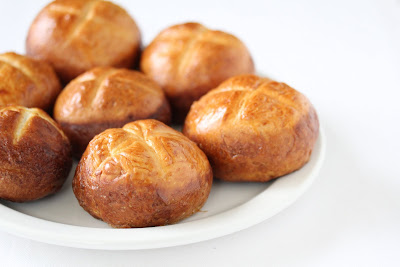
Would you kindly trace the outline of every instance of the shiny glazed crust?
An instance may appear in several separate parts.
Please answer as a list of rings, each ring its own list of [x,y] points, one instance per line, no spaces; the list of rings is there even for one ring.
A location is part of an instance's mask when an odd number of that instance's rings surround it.
[[[135,120],[151,118],[157,119],[165,123],[169,123],[170,119],[170,108],[167,100],[161,88],[152,80],[140,72],[124,69],[117,69],[109,67],[99,67],[86,72],[70,82],[57,99],[54,110],[54,118],[60,125],[71,141],[76,155],[81,155],[89,142],[94,136],[109,128],[116,128],[121,127],[127,123]]]
[[[43,111],[35,108],[30,109],[18,106],[8,106],[0,109],[0,198],[18,202],[22,202],[34,200],[41,198],[58,191],[62,186],[67,177],[72,166],[71,148],[68,139],[56,123]]]
[[[61,90],[61,86],[57,76],[50,65],[42,61],[34,60],[34,59],[11,52],[0,54],[0,106],[15,105],[19,105],[29,107],[36,107],[47,110],[52,107],[57,96]]]
[[[131,67],[138,57],[141,39],[139,30],[135,22],[125,10],[111,2],[96,0],[57,0],[46,6],[36,17],[29,30],[26,42],[27,54],[36,58],[44,60],[50,63],[63,81],[67,82],[84,72],[97,66]]]
[[[81,206],[94,217],[101,219],[114,227],[122,228],[155,226],[175,223],[191,215],[199,210],[208,198],[212,183],[212,170],[204,153],[191,141],[182,134],[156,120],[142,120],[129,123],[122,128],[114,129],[109,129],[98,135],[90,142],[78,165],[73,182],[73,190]]]
[[[143,52],[140,64],[141,70],[152,78],[164,89],[174,111],[173,113],[177,120],[183,120],[193,101],[196,100],[228,78],[236,75],[254,72],[254,65],[249,52],[244,44],[234,36],[224,32],[211,30],[197,23],[187,23],[170,27],[162,31],[150,44]]]
[[[319,127],[318,117],[314,108],[305,96],[285,84],[252,75],[241,75],[229,79],[193,104],[184,124],[183,133],[199,145],[208,157],[213,168],[215,177],[230,181],[257,181],[264,182],[289,173],[301,168],[309,159],[318,135]]]

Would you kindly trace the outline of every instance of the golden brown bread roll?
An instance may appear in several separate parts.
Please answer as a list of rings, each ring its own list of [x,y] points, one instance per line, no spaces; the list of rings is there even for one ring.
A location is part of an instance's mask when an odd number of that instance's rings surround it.
[[[0,109],[0,198],[18,202],[22,202],[35,200],[56,192],[61,188],[68,175],[72,165],[71,147],[68,139],[59,127],[44,111],[34,108],[29,109],[21,106],[8,106]]]
[[[183,133],[199,145],[208,157],[213,168],[215,176],[221,179],[231,181],[257,181],[264,182],[289,173],[301,168],[309,159],[318,135],[319,125],[316,111],[305,96],[285,84],[252,75],[241,75],[229,79],[194,103],[185,121]]]
[[[36,107],[47,110],[53,105],[57,96],[61,90],[61,86],[57,76],[51,66],[44,62],[37,60],[11,52],[0,54],[0,106],[15,105],[19,105],[29,107]]]
[[[117,69],[109,67],[99,67],[86,72],[70,82],[57,99],[54,110],[54,117],[71,141],[75,155],[81,155],[89,142],[94,136],[109,128],[116,128],[121,127],[127,123],[135,120],[153,118],[166,123],[170,122],[170,107],[161,88],[153,81],[142,73],[136,71],[124,69]]]
[[[182,134],[156,120],[142,120],[129,123],[122,128],[114,129],[109,129],[98,135],[90,142],[78,165],[73,182],[73,190],[81,206],[94,217],[101,219],[114,227],[122,228],[155,226],[175,223],[191,215],[199,210],[208,198],[212,183],[212,171],[206,156],[196,145]]]
[[[187,23],[170,27],[162,31],[143,52],[140,64],[141,70],[155,80],[164,90],[172,106],[174,119],[177,121],[183,121],[193,101],[197,100],[203,95],[215,87],[228,78],[236,75],[254,72],[254,65],[250,54],[245,45],[238,39],[234,36],[224,32],[211,30],[197,23]]]
[[[141,39],[139,30],[135,22],[124,9],[108,1],[92,0],[57,0],[46,6],[37,16],[30,27],[26,42],[26,48],[28,55],[47,61],[53,66],[63,81],[67,82],[84,72],[94,67],[99,66],[131,67],[138,57]]]

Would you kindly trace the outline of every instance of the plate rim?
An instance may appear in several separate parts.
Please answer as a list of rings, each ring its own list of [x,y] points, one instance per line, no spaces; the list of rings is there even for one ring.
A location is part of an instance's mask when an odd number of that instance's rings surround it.
[[[297,189],[296,187],[288,198],[282,200],[280,204],[271,208],[265,212],[254,214],[250,211],[261,202],[268,200],[268,192],[290,176],[284,176],[276,180],[268,187],[260,193],[241,205],[217,214],[197,220],[159,227],[122,229],[95,228],[65,224],[46,220],[22,213],[0,203],[0,214],[5,215],[0,221],[0,229],[11,234],[21,237],[50,244],[77,248],[111,250],[136,250],[169,247],[195,243],[221,237],[253,226],[274,216],[287,208],[297,200],[311,185],[317,177],[325,158],[326,146],[326,137],[324,131],[320,125],[317,142],[318,146],[314,147],[313,154],[318,153],[310,173]],[[229,226],[219,221],[229,219]],[[209,227],[204,229],[204,221],[209,222]],[[248,213],[253,216],[247,217]],[[158,238],[148,238],[149,236]]]

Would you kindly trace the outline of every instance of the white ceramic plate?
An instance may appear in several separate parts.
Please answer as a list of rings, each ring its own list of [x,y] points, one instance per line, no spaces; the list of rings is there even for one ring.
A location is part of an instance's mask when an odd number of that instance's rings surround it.
[[[202,241],[226,235],[247,228],[271,217],[284,209],[294,202],[311,184],[317,175],[322,164],[325,150],[325,135],[321,129],[320,134],[310,160],[303,168],[295,172],[268,183],[232,183],[215,180],[209,198],[201,211],[187,219],[175,225],[145,228],[127,229],[113,229],[103,222],[93,218],[80,207],[72,191],[71,183],[75,168],[75,164],[69,178],[59,193],[31,203],[14,203],[6,201],[0,201],[0,229],[19,236],[48,243],[73,247],[96,249],[119,250],[159,248],[187,244]]]

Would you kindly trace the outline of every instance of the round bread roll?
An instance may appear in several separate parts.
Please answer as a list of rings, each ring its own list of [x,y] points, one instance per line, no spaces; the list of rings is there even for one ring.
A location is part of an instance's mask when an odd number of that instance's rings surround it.
[[[57,96],[61,90],[61,85],[54,71],[51,66],[44,62],[32,59],[12,52],[0,54],[0,106],[15,105],[30,107],[36,107],[47,110],[52,107]]]
[[[196,143],[205,152],[209,159],[216,177],[228,181],[248,181],[265,182],[277,177],[290,173],[302,167],[309,159],[319,133],[319,124],[316,111],[305,96],[285,84],[252,75],[241,75],[229,79],[193,104],[184,124],[183,133]]]
[[[81,155],[92,138],[96,135],[109,128],[117,128],[121,127],[127,123],[135,120],[151,118],[159,120],[165,123],[169,123],[170,119],[170,109],[169,104],[161,88],[153,81],[142,73],[136,71],[124,69],[117,69],[109,67],[99,67],[86,72],[69,83],[56,100],[54,111],[54,117],[71,141],[75,155]]]
[[[101,66],[130,67],[137,61],[141,42],[140,32],[135,22],[124,9],[108,1],[92,0],[57,0],[47,5],[36,17],[29,30],[26,42],[26,48],[28,55],[44,60],[52,64],[62,81],[67,82],[84,72],[94,67]]]
[[[68,175],[72,165],[72,157],[70,144],[66,136],[55,122],[44,111],[34,108],[31,109],[19,106],[8,106],[0,109],[0,198],[17,202],[22,202],[35,200],[56,192],[61,188]]]
[[[211,30],[197,23],[187,23],[170,27],[162,31],[143,52],[140,64],[141,70],[146,74],[152,78],[164,89],[173,109],[174,120],[182,122],[193,102],[228,78],[236,75],[254,72],[254,65],[249,52],[244,44],[234,36],[224,32]]]
[[[102,220],[114,227],[121,228],[155,226],[175,223],[199,211],[207,199],[212,185],[212,171],[206,156],[196,145],[182,134],[158,121],[150,119],[132,122],[119,129],[109,129],[98,135],[90,142],[78,165],[73,182],[73,190],[81,206],[94,217]]]

